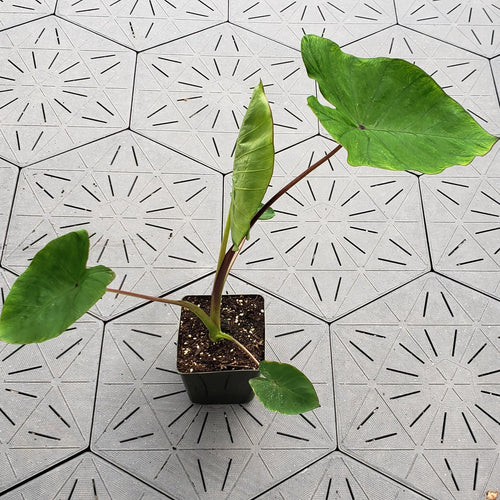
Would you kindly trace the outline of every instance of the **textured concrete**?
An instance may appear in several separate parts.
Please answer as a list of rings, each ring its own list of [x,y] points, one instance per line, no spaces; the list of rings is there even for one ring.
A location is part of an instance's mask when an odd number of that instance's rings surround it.
[[[228,282],[228,292],[263,294],[266,302],[267,358],[297,364],[314,382],[322,407],[301,416],[287,417],[267,412],[255,400],[246,405],[198,405],[190,403],[175,369],[177,308],[109,294],[63,336],[41,345],[0,345],[0,497],[8,499],[198,499],[484,500],[486,490],[500,490],[500,158],[498,145],[490,155],[436,176],[349,167],[342,151],[276,204],[276,218],[256,226]],[[91,234],[90,262],[108,265],[118,273],[113,285],[137,292],[175,296],[209,292],[229,196],[234,141],[253,87],[262,79],[271,103],[276,126],[277,158],[270,194],[334,146],[304,102],[316,89],[304,72],[298,50],[303,32],[324,33],[355,55],[401,57],[424,68],[491,133],[500,135],[500,68],[499,5],[488,1],[424,0],[311,1],[305,0],[119,0],[41,1],[7,0],[0,2],[0,287],[2,302],[12,282],[49,238],[83,227]]]

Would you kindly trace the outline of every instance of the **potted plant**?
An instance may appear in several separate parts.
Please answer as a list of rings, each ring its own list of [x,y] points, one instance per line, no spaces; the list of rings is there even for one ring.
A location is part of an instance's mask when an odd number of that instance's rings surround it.
[[[178,351],[178,369],[194,402],[246,402],[255,393],[267,408],[284,413],[303,413],[320,405],[314,388],[305,375],[291,365],[264,360],[264,339],[257,335],[264,325],[262,297],[223,297],[224,285],[234,263],[256,221],[273,217],[272,205],[298,182],[345,146],[352,166],[369,165],[375,167],[435,174],[452,165],[467,165],[477,155],[486,155],[497,139],[483,129],[420,68],[403,60],[385,58],[361,59],[345,53],[333,41],[307,34],[302,41],[302,56],[308,75],[316,81],[322,95],[333,107],[321,104],[316,97],[309,97],[308,104],[324,127],[337,142],[338,146],[290,182],[264,203],[262,201],[272,177],[274,158],[272,115],[261,82],[255,88],[236,141],[231,199],[211,295],[207,297],[186,297],[181,300],[153,297],[107,287],[115,277],[113,271],[105,266],[86,267],[90,239],[84,230],[69,233],[53,240],[37,253],[27,270],[17,279],[5,301],[0,320],[0,340],[14,343],[40,342],[56,337],[93,306],[106,291],[182,306]]]

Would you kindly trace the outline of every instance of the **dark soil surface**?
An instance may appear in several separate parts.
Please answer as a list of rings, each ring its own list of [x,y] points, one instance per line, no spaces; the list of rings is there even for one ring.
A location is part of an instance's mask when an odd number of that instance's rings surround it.
[[[214,343],[210,341],[207,330],[201,321],[187,309],[183,308],[179,328],[177,366],[179,372],[186,373],[226,370],[257,369],[254,362],[248,356],[232,342],[224,340]],[[264,359],[265,329],[263,297],[258,295],[226,295],[222,298],[221,321],[221,328],[223,332],[231,335],[240,342],[260,361]],[[210,296],[188,296],[183,299],[194,303],[209,313]]]

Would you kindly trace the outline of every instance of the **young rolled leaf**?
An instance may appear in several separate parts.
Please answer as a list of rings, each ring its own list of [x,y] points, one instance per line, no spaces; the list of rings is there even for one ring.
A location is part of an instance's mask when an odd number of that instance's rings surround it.
[[[273,126],[271,111],[261,81],[255,88],[249,105],[241,125],[236,144],[232,178],[231,209],[231,237],[235,251],[243,239],[249,237],[250,222],[257,211],[266,191],[273,173],[274,159]]]
[[[105,292],[107,286],[115,277],[114,272],[105,266],[86,268],[89,249],[89,237],[87,231],[79,230],[54,239],[36,254],[26,271],[18,277],[5,300],[0,318],[0,340],[11,343],[22,344],[44,341],[58,336],[93,306]]]
[[[472,117],[455,101],[444,92],[435,81],[420,68],[404,60],[380,57],[369,59],[359,58],[342,52],[338,45],[327,39],[307,34],[302,40],[302,56],[309,76],[317,81],[322,94],[335,108],[320,104],[317,98],[312,96],[308,98],[308,104],[331,136],[348,150],[348,163],[354,166],[366,165],[396,170],[411,170],[433,174],[453,165],[466,165],[477,155],[485,155],[497,140],[474,121]]]
[[[249,383],[258,398],[265,407],[270,410],[285,414],[298,414],[315,409],[320,406],[317,394],[312,384],[306,376],[299,370],[293,366],[288,364],[271,361],[262,361],[259,366],[262,377],[250,379]]]

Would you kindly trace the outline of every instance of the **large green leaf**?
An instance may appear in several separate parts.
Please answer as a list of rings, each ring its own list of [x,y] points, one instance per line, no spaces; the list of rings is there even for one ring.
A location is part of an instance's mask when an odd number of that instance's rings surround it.
[[[231,209],[231,235],[234,250],[238,247],[242,239],[249,236],[250,223],[252,218],[256,213],[264,196],[272,176],[274,163],[273,125],[271,112],[261,81],[255,88],[249,105],[241,125],[235,149],[235,155],[232,178]]]
[[[429,75],[415,65],[400,59],[381,58],[363,59],[342,52],[338,45],[327,39],[307,34],[302,40],[302,56],[309,76],[318,82],[321,93],[335,108],[324,106],[313,96],[309,97],[308,103],[323,125],[336,141],[343,145],[348,151],[348,162],[353,166],[366,165],[397,170],[414,170],[426,173],[438,173],[448,166],[468,164],[476,155],[483,155],[488,152],[497,139],[482,129],[462,107],[445,93]]]
[[[253,378],[249,382],[254,392],[265,407],[270,410],[285,414],[297,414],[312,410],[320,406],[317,394],[312,384],[304,374],[292,365],[271,361],[262,361],[259,366],[262,377]]]
[[[105,292],[106,287],[115,277],[114,272],[102,265],[86,269],[89,247],[89,239],[87,231],[81,230],[61,236],[53,240],[37,253],[27,269],[14,283],[5,301],[0,318],[0,339],[6,342],[23,344],[44,341],[59,335],[86,312]]]

